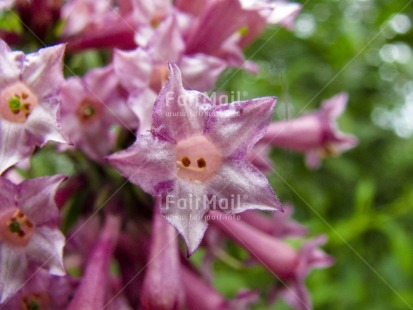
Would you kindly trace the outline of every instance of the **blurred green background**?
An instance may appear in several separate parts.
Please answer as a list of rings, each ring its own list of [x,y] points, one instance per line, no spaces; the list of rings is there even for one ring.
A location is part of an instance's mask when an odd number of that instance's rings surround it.
[[[327,234],[329,239],[324,249],[337,260],[329,269],[312,271],[306,282],[312,296],[315,309],[413,309],[413,74],[413,5],[410,1],[372,0],[358,1],[354,0],[328,1],[301,1],[303,8],[292,33],[278,27],[270,29],[246,51],[247,57],[260,63],[261,73],[257,76],[240,71],[225,72],[220,85],[228,90],[247,91],[249,97],[272,95],[279,96],[276,119],[291,118],[318,108],[321,101],[343,91],[348,92],[350,97],[346,113],[338,120],[342,131],[357,135],[359,146],[337,158],[325,158],[320,169],[313,171],[305,167],[303,155],[278,149],[272,151],[276,172],[269,178],[282,202],[292,202],[295,207],[295,218],[309,227],[311,235]],[[228,295],[233,295],[241,283],[252,288],[258,285],[267,289],[275,281],[258,269],[245,270],[241,273],[216,263],[217,286]],[[282,302],[270,307],[263,303],[255,309],[289,309]]]

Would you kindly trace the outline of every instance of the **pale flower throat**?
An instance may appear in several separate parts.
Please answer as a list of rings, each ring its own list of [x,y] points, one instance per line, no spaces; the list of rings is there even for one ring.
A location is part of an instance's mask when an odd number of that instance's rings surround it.
[[[24,123],[38,103],[38,98],[23,82],[17,82],[5,88],[1,91],[0,100],[0,116],[4,119],[11,122],[20,123]]]
[[[18,247],[25,247],[31,238],[35,228],[35,226],[29,219],[20,209],[14,207],[0,213],[0,239],[1,239],[11,245]]]
[[[192,136],[178,143],[176,149],[176,153],[177,175],[182,178],[195,182],[203,182],[215,174],[221,165],[222,161],[222,155],[215,145],[208,140],[205,136],[199,135],[195,136]]]

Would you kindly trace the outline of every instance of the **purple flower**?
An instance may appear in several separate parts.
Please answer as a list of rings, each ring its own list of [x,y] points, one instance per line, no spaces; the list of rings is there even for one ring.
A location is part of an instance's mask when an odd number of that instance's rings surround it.
[[[353,148],[357,143],[356,137],[344,134],[339,131],[336,124],[336,118],[344,112],[348,98],[347,93],[341,93],[323,102],[321,109],[315,112],[303,115],[295,119],[276,122],[272,123],[260,143],[270,144],[274,146],[281,147],[303,152],[307,153],[307,163],[310,168],[317,168],[320,164],[320,158],[329,155],[337,155],[344,151]]]
[[[81,33],[84,33],[96,31],[101,31],[109,28],[114,22],[118,22],[120,19],[120,15],[115,10],[112,3],[112,0],[101,0],[97,1],[93,0],[68,0],[63,6],[61,11],[62,17],[65,21],[65,25],[63,31],[63,36],[69,36]]]
[[[184,86],[189,88],[203,91],[212,87],[226,66],[225,62],[218,58],[200,53],[188,56],[184,55],[185,43],[175,15],[171,15],[158,26],[145,48],[141,47],[132,51],[126,51],[116,50],[114,57],[114,65],[115,71],[121,84],[129,91],[130,95],[128,102],[131,107],[140,120],[140,132],[150,129],[150,123],[153,105],[156,99],[158,93],[166,81],[168,73],[167,61],[176,62],[181,69]]]
[[[120,226],[120,218],[110,215],[105,218],[106,220],[105,225],[102,230],[98,239],[89,257],[85,272],[73,299],[67,309],[71,310],[84,309],[102,309],[104,308],[107,296],[106,292],[109,287],[109,267],[113,252],[117,242]]]
[[[61,111],[62,117],[62,126],[73,143],[75,147],[82,149],[88,156],[95,160],[99,161],[113,149],[115,142],[115,136],[113,130],[113,126],[118,125],[128,128],[136,128],[138,125],[138,121],[126,103],[125,95],[121,91],[118,81],[111,66],[90,70],[82,79],[75,77],[70,78],[66,80],[62,87],[61,93],[62,103]]]
[[[166,218],[183,236],[188,247],[188,253],[192,253],[198,246],[207,227],[204,216],[211,208],[217,208],[229,213],[237,213],[250,209],[273,210],[280,208],[280,204],[264,175],[248,162],[247,157],[248,152],[263,135],[270,121],[276,98],[269,97],[214,106],[207,96],[199,92],[185,90],[182,85],[181,75],[177,66],[171,63],[169,80],[157,99],[153,110],[151,131],[143,133],[138,137],[134,145],[128,149],[117,153],[107,158],[115,167],[133,183],[137,184],[146,192],[156,196],[162,196],[161,212]]]
[[[253,227],[245,223],[233,219],[218,212],[214,211],[210,213],[211,224],[220,229],[223,233],[243,247],[250,253],[252,257],[270,271],[285,287],[279,293],[285,298],[288,303],[298,310],[311,309],[311,302],[306,288],[304,284],[305,279],[309,271],[313,268],[325,268],[329,266],[333,263],[333,259],[318,248],[326,242],[326,238],[322,236],[317,237],[304,244],[299,252],[286,243],[279,239],[264,233]]]
[[[9,301],[2,305],[0,307],[4,309],[66,309],[72,295],[77,285],[77,281],[69,276],[54,276],[43,270],[39,270],[36,274],[32,276],[22,288]]]
[[[182,309],[184,301],[184,292],[181,287],[179,250],[176,230],[161,216],[158,206],[154,213],[152,232],[151,248],[144,279],[143,286],[141,293],[141,300],[142,308],[149,310],[153,309],[164,310]]]
[[[63,64],[62,59],[64,51],[64,45],[60,45],[42,49],[35,53],[26,55],[19,51],[13,52],[4,42],[0,40],[0,155],[0,174],[21,160],[30,156],[36,146],[42,146],[48,141],[67,142],[61,131],[59,121],[59,100],[57,96],[63,81],[62,68]]]
[[[64,175],[27,180],[17,185],[0,176],[0,225],[0,262],[1,267],[0,272],[0,303],[5,301],[20,289],[23,283],[31,274],[28,269],[29,263],[48,269],[51,274],[58,275],[65,275],[62,258],[65,239],[62,233],[57,228],[59,213],[54,199],[58,186],[65,179]]]
[[[197,21],[194,27],[189,30],[186,41],[187,43],[186,53],[190,54],[202,52],[219,57],[226,60],[231,66],[244,67],[248,69],[249,63],[244,60],[242,47],[248,44],[258,37],[265,29],[267,23],[274,24],[279,24],[288,28],[292,28],[292,22],[300,10],[300,5],[283,1],[251,0],[228,0],[224,1],[196,1],[196,3],[185,1],[178,1],[177,6],[184,10],[197,15]]]

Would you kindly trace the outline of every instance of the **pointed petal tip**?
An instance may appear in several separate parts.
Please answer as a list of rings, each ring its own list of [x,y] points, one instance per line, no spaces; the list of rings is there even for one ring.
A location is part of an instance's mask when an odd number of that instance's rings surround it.
[[[332,119],[334,119],[343,114],[346,108],[349,98],[349,96],[347,92],[341,92],[332,97],[328,99],[323,101],[321,106],[321,110],[326,112],[325,113]]]
[[[200,244],[201,243],[195,244],[197,245],[189,244],[185,239],[186,247],[186,258],[189,259],[195,252],[198,248]]]
[[[168,81],[169,83],[169,79],[170,81],[172,77],[181,79],[181,75],[182,75],[180,70],[177,64],[173,62],[169,61],[168,62],[169,74]]]

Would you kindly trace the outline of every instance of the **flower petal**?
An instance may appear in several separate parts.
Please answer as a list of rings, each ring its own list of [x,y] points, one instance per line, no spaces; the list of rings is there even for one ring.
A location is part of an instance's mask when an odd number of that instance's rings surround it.
[[[93,248],[93,250],[89,256],[85,271],[79,286],[72,300],[67,308],[68,310],[87,309],[105,309],[105,298],[107,302],[106,286],[109,286],[110,280],[110,275],[109,268],[113,253],[118,239],[121,222],[120,218],[115,216],[109,216],[106,220],[105,226],[100,232],[99,238]]]
[[[16,198],[17,190],[16,185],[11,182],[7,179],[2,177],[0,177],[0,202],[1,200],[0,212],[12,207],[16,206]]]
[[[202,240],[207,227],[207,223],[204,219],[204,215],[208,212],[209,209],[205,194],[204,186],[182,179],[178,179],[175,183],[173,190],[167,195],[161,206],[161,214],[167,219],[170,224],[174,226],[183,237],[187,246],[188,255],[192,254],[197,248]]]
[[[126,88],[130,93],[138,89],[147,87],[149,83],[152,69],[152,62],[149,55],[147,51],[139,48],[135,50],[129,51],[115,50],[113,63],[115,72],[122,86]]]
[[[26,215],[37,225],[49,224],[57,219],[59,215],[58,209],[55,202],[55,196],[58,188],[62,181],[63,181],[67,178],[61,174],[49,177],[41,177],[33,179],[29,179],[22,182],[19,186],[19,194],[17,198],[19,206]]]
[[[185,86],[191,89],[195,89],[199,91],[205,91],[211,89],[217,80],[219,75],[221,74],[226,67],[226,63],[220,59],[216,57],[211,56],[204,54],[196,54],[189,57],[185,55],[181,60],[180,64]]]
[[[59,90],[59,88],[62,84],[64,79],[63,74],[63,58],[65,47],[65,45],[61,44],[55,46],[44,48],[35,53],[26,55],[22,71],[22,79],[36,94],[40,98],[56,95]]]
[[[229,163],[223,164],[217,174],[206,185],[208,194],[216,195],[218,203],[211,206],[211,209],[219,210],[226,213],[239,213],[250,209],[269,210],[282,210],[281,204],[275,194],[272,188],[263,174],[256,168],[252,164],[233,161]]]
[[[88,93],[97,99],[97,100],[106,104],[111,101],[109,99],[114,96],[117,92],[118,85],[118,80],[115,75],[113,66],[108,66],[101,68],[96,68],[91,70],[85,75],[83,79],[84,85]]]
[[[228,105],[219,105],[213,110],[209,119],[206,130],[207,134],[216,145],[219,146],[224,156],[240,159],[245,157],[249,151],[264,134],[270,122],[276,101],[276,97],[265,97],[246,101],[234,102]]]
[[[176,309],[183,309],[184,293],[181,287],[180,264],[180,254],[178,242],[178,236],[176,230],[163,217],[160,213],[159,206],[156,203],[153,217],[152,234],[150,253],[140,296],[143,309],[157,309],[161,310]]]
[[[160,135],[176,141],[183,139],[190,136],[203,133],[208,113],[212,107],[211,100],[205,95],[199,92],[185,90],[182,85],[181,73],[178,67],[173,63],[169,63],[170,75],[167,83],[161,91],[157,100],[154,106],[152,118],[152,129]]]
[[[185,44],[182,37],[181,31],[179,28],[175,15],[172,14],[160,24],[156,30],[153,34],[152,39],[148,43],[149,52],[155,61],[165,63],[168,61],[177,62],[183,53],[185,48]]]
[[[49,141],[53,141],[63,143],[68,143],[68,138],[63,134],[62,129],[60,123],[59,103],[51,98],[47,101],[44,101],[33,109],[33,111],[29,117],[26,122],[26,128],[32,135],[36,144],[42,146]]]
[[[134,145],[127,149],[116,153],[108,157],[109,162],[134,184],[137,184],[146,192],[153,195],[159,195],[169,189],[176,178],[175,147],[173,143],[163,140],[149,132],[145,132],[138,137]]]
[[[145,131],[150,130],[151,126],[151,122],[152,110],[157,97],[156,93],[149,88],[145,88],[141,91],[137,92],[131,94],[128,99],[128,104],[138,118],[139,120],[139,134]]]
[[[47,269],[48,269],[51,274],[56,275],[65,275],[66,273],[63,264],[63,249],[65,242],[65,238],[63,234],[57,229],[52,229],[48,227],[42,226],[44,227],[36,227],[35,232],[31,238],[27,246],[27,254],[30,259],[40,264]]]
[[[15,81],[19,78],[21,62],[18,60],[23,58],[24,54],[20,52],[11,52],[9,46],[2,40],[0,40],[0,71],[1,75],[0,84],[0,91],[4,87]]]
[[[7,169],[15,164],[21,160],[30,156],[34,149],[34,144],[32,140],[30,135],[28,135],[24,128],[23,124],[11,123],[7,121],[0,120],[0,175]]]
[[[226,1],[209,1],[209,5],[205,9],[194,29],[191,33],[187,40],[187,48],[186,53],[189,54],[200,52],[211,54],[219,50],[226,39],[243,26],[246,21],[246,14],[241,7],[239,0],[228,0]],[[232,18],[228,18],[229,15]]]
[[[24,252],[18,249],[11,248],[4,244],[0,247],[0,304],[4,303],[8,298],[12,297],[21,287],[24,282],[24,279],[27,267],[27,260]]]
[[[329,119],[333,121],[345,111],[348,100],[348,94],[343,92],[336,95],[322,102],[322,104],[321,113],[325,113],[326,117]]]

